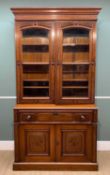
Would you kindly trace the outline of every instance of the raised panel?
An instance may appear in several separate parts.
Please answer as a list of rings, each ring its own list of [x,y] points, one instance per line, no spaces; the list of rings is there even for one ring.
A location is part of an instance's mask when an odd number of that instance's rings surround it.
[[[49,144],[50,143],[49,132],[48,130],[41,130],[43,131],[39,130],[31,131],[32,130],[28,131],[29,130],[25,131],[25,135],[27,147],[27,155],[37,155],[35,156],[40,155],[48,155],[49,157],[50,153]]]
[[[72,130],[70,131],[66,130],[68,131],[64,130],[64,132],[62,129],[62,139],[63,141],[62,146],[63,150],[62,151],[63,155],[71,155],[69,156],[73,155],[74,157],[74,154],[84,154],[85,140],[85,131],[78,131]]]
[[[67,162],[89,162],[93,161],[93,153],[95,156],[94,148],[96,140],[95,140],[93,136],[94,132],[93,125],[79,124],[74,124],[72,125],[61,125],[57,126],[57,159],[58,161]]]
[[[52,125],[35,125],[30,124],[26,125],[20,125],[20,130],[19,128],[20,136],[20,143],[19,147],[20,151],[20,157],[21,161],[25,161],[27,162],[34,161],[32,162],[41,161],[39,162],[46,161],[52,161],[54,158],[54,143],[55,139],[54,128]]]

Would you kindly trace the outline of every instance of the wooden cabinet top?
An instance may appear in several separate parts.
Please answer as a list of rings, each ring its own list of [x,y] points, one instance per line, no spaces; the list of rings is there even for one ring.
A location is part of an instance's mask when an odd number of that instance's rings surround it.
[[[88,104],[76,105],[72,105],[68,104],[70,105],[65,104],[67,105],[63,105],[49,104],[16,104],[15,108],[13,109],[66,109],[64,110],[71,109],[96,109],[97,108],[95,104]]]
[[[91,8],[87,7],[89,8],[11,8],[12,12],[14,13],[16,21],[17,20],[65,20],[65,17],[63,16],[66,16],[66,20],[97,20],[97,16],[99,13],[101,9],[102,8]]]

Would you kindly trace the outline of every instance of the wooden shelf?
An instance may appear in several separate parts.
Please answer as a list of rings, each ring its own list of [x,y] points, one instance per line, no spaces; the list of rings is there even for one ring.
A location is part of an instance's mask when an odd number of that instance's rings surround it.
[[[63,86],[63,89],[88,89],[88,86]]]
[[[21,64],[26,65],[49,65],[49,63],[47,62],[24,62]]]
[[[24,86],[25,89],[45,89],[49,88],[49,86]]]
[[[66,65],[89,65],[91,63],[89,62],[64,62],[61,64]]]
[[[89,80],[87,79],[65,79],[64,81],[63,79],[63,83],[65,81],[70,81],[68,82],[73,81],[77,82],[80,81],[84,81],[82,82],[87,81]]]
[[[89,62],[64,62],[61,64],[66,65],[89,65],[91,63]],[[49,65],[49,62],[22,62],[23,65]]]
[[[22,38],[22,44],[25,45],[48,45],[49,43],[49,39],[45,37],[25,37],[27,38]]]
[[[47,79],[25,79],[22,81],[37,81],[35,82],[39,81],[43,82],[44,81],[50,81]]]
[[[74,71],[63,71],[63,74],[67,73],[70,74],[87,74],[88,72],[89,71],[84,71],[80,70],[76,71],[72,70]]]
[[[77,35],[74,36],[64,37],[63,42],[65,44],[72,44],[70,43],[79,44],[89,44],[89,36],[75,36]]]
[[[81,46],[89,46],[89,44],[76,43],[64,43],[63,45],[64,47],[68,46],[73,47],[78,46],[76,47]]]
[[[32,44],[25,43],[27,44],[22,44],[22,46],[34,46],[32,47],[36,46],[41,47],[45,46],[49,46],[49,44],[45,44],[41,43],[43,44],[35,43],[37,44],[30,43]]]

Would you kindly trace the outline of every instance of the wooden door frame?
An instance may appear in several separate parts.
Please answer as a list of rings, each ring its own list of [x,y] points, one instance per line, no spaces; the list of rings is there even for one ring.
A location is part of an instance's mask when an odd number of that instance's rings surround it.
[[[57,41],[59,38],[60,40],[58,44],[60,49],[59,48],[57,63],[56,62],[57,67],[56,82],[56,89],[55,87],[57,93],[56,94],[56,103],[59,104],[81,104],[94,103],[95,99],[94,100],[95,88],[95,60],[96,52],[95,45],[96,47],[95,37],[94,37],[96,34],[96,24],[93,22],[86,21],[88,22],[83,21],[79,21],[75,22],[69,21],[61,21],[62,23],[69,22],[74,24],[62,28],[60,24],[58,29],[57,27],[57,33],[59,33],[59,37],[57,37]],[[88,97],[82,97],[74,98],[76,97],[70,98],[66,97],[62,97],[62,63],[62,53],[63,55],[62,46],[62,30],[66,28],[71,28],[69,27],[73,28],[77,28],[88,29],[89,31],[89,47],[90,45],[89,52],[89,67],[88,76],[89,74],[88,81],[89,85],[88,90]],[[60,59],[59,57],[60,55]]]

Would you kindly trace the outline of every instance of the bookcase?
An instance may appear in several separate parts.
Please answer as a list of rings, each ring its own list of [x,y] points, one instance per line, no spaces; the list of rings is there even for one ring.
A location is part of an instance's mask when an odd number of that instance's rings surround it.
[[[96,26],[97,16],[100,10],[99,8],[13,8],[12,11],[15,16],[16,60],[17,97],[17,103],[14,109],[14,123],[15,145],[15,159],[13,167],[14,170],[98,170],[97,159],[97,149],[96,145],[97,137],[97,109],[94,98],[95,90],[96,49]]]

